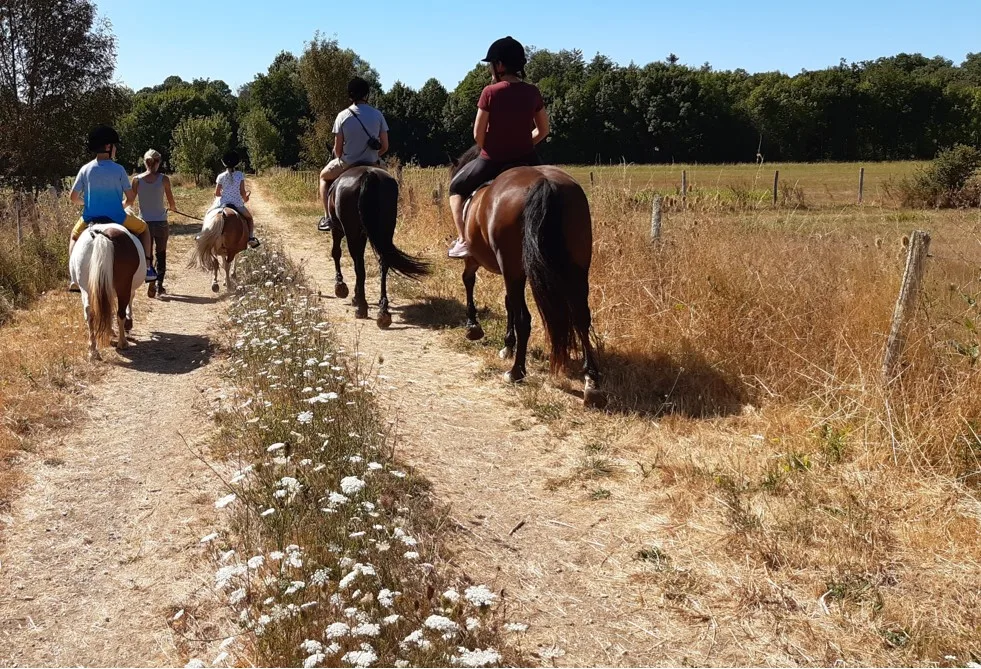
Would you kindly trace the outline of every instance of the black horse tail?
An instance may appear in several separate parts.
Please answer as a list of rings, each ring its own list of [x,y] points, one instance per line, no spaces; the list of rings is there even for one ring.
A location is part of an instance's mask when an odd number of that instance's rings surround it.
[[[529,190],[524,210],[523,264],[536,302],[550,340],[551,347],[550,364],[554,374],[569,363],[575,340],[575,320],[579,311],[582,288],[588,293],[588,281],[583,270],[574,264],[567,245],[563,228],[563,209],[562,194],[550,180],[544,178]]]
[[[398,183],[392,178],[382,178],[375,170],[367,170],[362,177],[358,202],[360,217],[368,238],[380,261],[390,269],[409,278],[417,278],[429,273],[429,265],[422,260],[405,254],[395,246],[393,240],[397,216],[398,194]]]

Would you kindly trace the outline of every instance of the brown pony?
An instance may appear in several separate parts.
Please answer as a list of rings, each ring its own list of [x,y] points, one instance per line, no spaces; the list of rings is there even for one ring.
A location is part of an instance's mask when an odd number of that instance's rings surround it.
[[[383,329],[389,327],[392,321],[387,293],[387,277],[389,269],[409,278],[418,278],[428,273],[427,263],[404,253],[395,246],[393,241],[396,224],[399,192],[398,182],[384,170],[373,166],[355,166],[344,172],[336,181],[328,197],[328,209],[333,219],[340,223],[331,227],[333,240],[332,255],[335,266],[335,295],[342,299],[348,296],[349,290],[343,279],[340,263],[342,239],[346,236],[356,275],[355,293],[353,300],[357,318],[368,318],[368,305],[365,295],[365,275],[364,252],[369,241],[379,261],[381,280],[381,292],[377,325]]]
[[[225,275],[225,285],[227,290],[235,287],[236,265],[236,256],[248,247],[248,226],[240,214],[232,208],[226,207],[209,211],[204,218],[200,235],[198,235],[190,266],[199,266],[213,273],[212,292],[219,292],[218,273],[220,256]]]
[[[463,277],[467,298],[467,338],[474,341],[483,337],[473,296],[477,270],[481,268],[503,275],[506,288],[507,329],[501,358],[514,358],[512,369],[504,375],[509,382],[520,382],[526,375],[526,355],[532,319],[525,298],[526,280],[530,285],[551,344],[551,372],[555,373],[568,364],[577,338],[583,349],[585,385],[583,402],[587,406],[602,406],[606,400],[599,388],[600,375],[591,339],[591,316],[588,304],[588,277],[592,252],[591,220],[588,201],[583,190],[571,176],[554,166],[516,167],[505,171],[488,186],[476,191],[466,210],[463,232],[471,254],[465,261]],[[479,148],[473,147],[454,163],[451,175],[479,155]]]
[[[83,305],[89,331],[89,356],[91,360],[100,360],[98,346],[108,344],[113,331],[115,313],[118,334],[116,347],[121,350],[129,347],[126,335],[133,327],[132,303],[138,288],[143,284],[146,271],[146,266],[141,242],[119,224],[93,224],[83,232],[74,246],[69,265],[71,279],[80,287]],[[116,310],[112,310],[114,295],[116,299]]]

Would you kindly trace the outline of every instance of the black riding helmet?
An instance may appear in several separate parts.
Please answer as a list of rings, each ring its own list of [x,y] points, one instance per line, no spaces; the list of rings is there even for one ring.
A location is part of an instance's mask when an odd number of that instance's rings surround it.
[[[88,135],[87,145],[89,150],[96,153],[105,151],[105,146],[110,144],[120,146],[120,138],[118,134],[112,127],[105,125],[100,125],[93,128]]]
[[[239,164],[240,160],[239,154],[235,150],[230,150],[223,155],[221,159],[222,164],[227,168],[232,168]]]
[[[522,44],[510,36],[506,36],[495,41],[491,44],[483,61],[488,63],[499,62],[503,63],[508,69],[513,71],[522,70],[527,61],[524,48]]]

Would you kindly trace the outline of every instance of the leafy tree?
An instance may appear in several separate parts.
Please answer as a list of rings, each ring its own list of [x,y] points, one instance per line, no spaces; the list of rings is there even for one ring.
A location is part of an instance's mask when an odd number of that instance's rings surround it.
[[[227,138],[223,141],[219,138],[228,128],[227,121],[217,115],[208,117],[189,117],[181,121],[174,130],[171,149],[175,165],[180,172],[193,175],[198,184],[205,183],[215,161],[220,157],[223,145],[227,144]]]
[[[240,91],[239,98],[240,113],[243,117],[256,107],[266,110],[281,139],[280,145],[276,152],[277,163],[286,166],[293,166],[299,163],[301,158],[301,138],[306,128],[312,121],[312,114],[306,90],[300,76],[299,60],[291,53],[284,51],[277,55],[265,74],[260,74]]]
[[[88,0],[4,0],[0,5],[0,180],[22,187],[38,188],[58,181],[67,174],[74,173],[86,155],[84,141],[89,128],[97,123],[111,123],[126,109],[127,93],[111,84],[115,63],[115,42],[106,24],[96,21],[96,7]]]
[[[258,172],[268,168],[276,164],[276,154],[281,145],[281,137],[277,129],[270,120],[269,115],[264,108],[255,108],[241,119],[239,131],[239,139],[248,152],[249,160],[253,168]]]

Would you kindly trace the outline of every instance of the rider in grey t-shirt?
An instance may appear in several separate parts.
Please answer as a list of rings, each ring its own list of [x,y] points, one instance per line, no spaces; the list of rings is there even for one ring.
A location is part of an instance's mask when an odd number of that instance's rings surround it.
[[[336,118],[332,130],[335,135],[342,135],[344,144],[341,159],[349,166],[359,163],[377,163],[379,159],[379,151],[368,147],[369,136],[379,138],[383,132],[388,132],[389,128],[382,113],[365,102],[360,102],[341,111]]]

